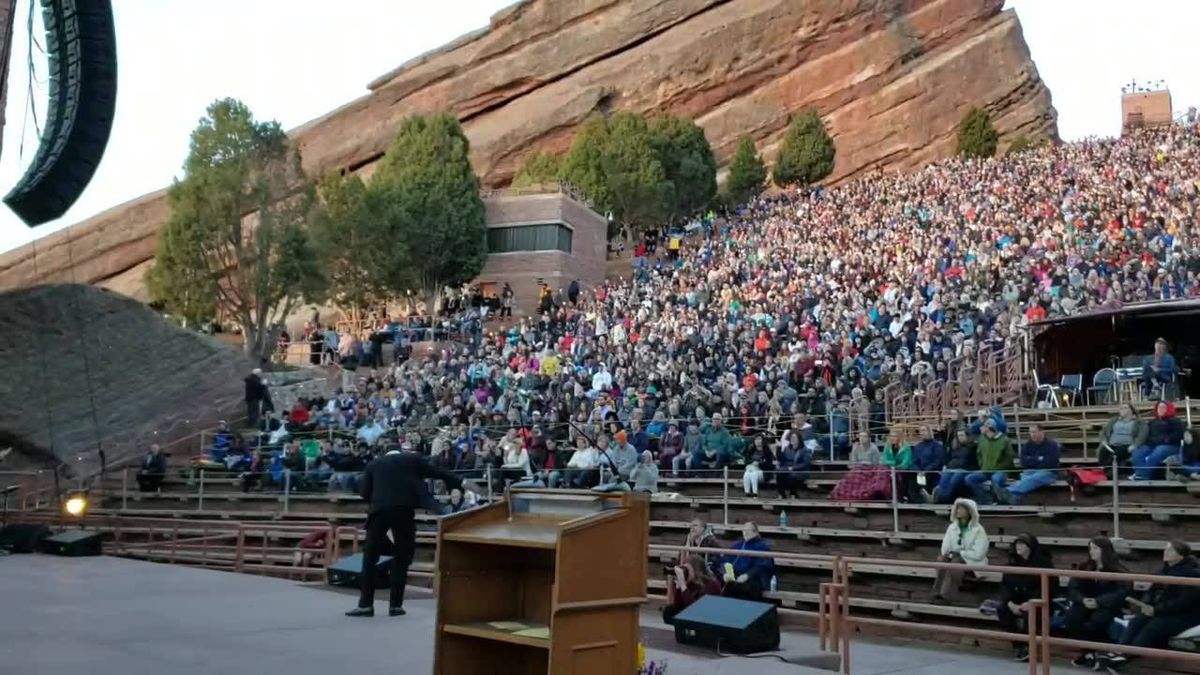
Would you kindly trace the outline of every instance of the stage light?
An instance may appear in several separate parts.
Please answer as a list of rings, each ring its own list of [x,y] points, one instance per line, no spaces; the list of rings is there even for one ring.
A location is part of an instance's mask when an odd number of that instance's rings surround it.
[[[69,515],[76,518],[81,518],[85,515],[87,508],[87,502],[86,497],[82,494],[75,494],[69,497],[64,504],[64,511]]]

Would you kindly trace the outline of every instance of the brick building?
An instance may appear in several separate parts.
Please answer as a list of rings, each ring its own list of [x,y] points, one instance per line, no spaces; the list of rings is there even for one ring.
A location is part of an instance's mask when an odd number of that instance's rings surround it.
[[[489,192],[482,195],[486,210],[489,255],[481,273],[474,282],[481,285],[485,295],[494,292],[498,295],[507,281],[515,293],[514,316],[527,315],[536,308],[540,287],[544,284],[556,292],[576,279],[584,289],[603,283],[606,272],[607,220],[588,206],[584,199],[564,186],[547,186],[531,189],[514,189]]]

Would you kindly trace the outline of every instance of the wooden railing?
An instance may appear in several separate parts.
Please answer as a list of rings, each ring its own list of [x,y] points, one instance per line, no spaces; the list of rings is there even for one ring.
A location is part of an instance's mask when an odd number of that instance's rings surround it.
[[[963,412],[975,408],[1016,403],[1020,401],[1027,385],[1024,370],[1024,357],[1020,347],[1015,345],[1003,350],[990,350],[982,352],[970,361],[961,357],[950,361],[945,381],[918,380],[918,388],[911,390],[898,383],[889,384],[883,390],[883,401],[888,424],[901,423],[907,424],[940,423],[950,411],[957,409]]]

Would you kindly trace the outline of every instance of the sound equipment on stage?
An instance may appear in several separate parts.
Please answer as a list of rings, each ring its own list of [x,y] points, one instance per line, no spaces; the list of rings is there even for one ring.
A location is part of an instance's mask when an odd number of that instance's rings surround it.
[[[327,581],[328,585],[359,588],[363,562],[363,554],[359,553],[340,559],[327,568]],[[375,589],[390,588],[390,575],[389,571],[391,556],[381,556],[375,568]]]
[[[52,534],[47,527],[41,525],[13,524],[0,529],[0,548],[15,553],[32,553],[38,550],[43,540]]]
[[[102,533],[88,530],[66,530],[45,538],[42,543],[42,551],[49,554],[76,557],[102,555]]]
[[[777,610],[772,604],[709,595],[703,597],[675,616],[674,623],[676,639],[678,643],[714,648],[723,652],[742,654],[773,650],[779,648],[780,634]]]

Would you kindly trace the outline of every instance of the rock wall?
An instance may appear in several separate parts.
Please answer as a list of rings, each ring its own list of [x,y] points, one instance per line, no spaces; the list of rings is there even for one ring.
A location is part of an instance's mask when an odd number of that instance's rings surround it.
[[[252,364],[240,352],[212,338],[179,328],[142,303],[97,288],[83,285],[49,285],[0,293],[0,315],[5,317],[4,330],[0,332],[0,368],[5,374],[5,386],[0,386],[0,436],[15,439],[18,451],[37,464],[65,463],[73,470],[84,474],[98,464],[98,447],[103,449],[110,466],[139,454],[155,441],[165,446],[213,426],[223,416],[233,419],[244,416],[244,378]]]
[[[692,117],[702,125],[720,160],[728,160],[740,135],[749,133],[770,157],[792,112],[812,104],[825,118],[838,147],[833,182],[878,168],[909,169],[953,152],[956,125],[970,105],[987,106],[1003,138],[1019,133],[1056,139],[1056,123],[1049,92],[1039,78],[1013,11],[1003,11],[1001,0],[528,0],[494,15],[490,26],[417,58],[369,84],[370,93],[291,132],[311,173],[340,169],[369,172],[385,150],[399,121],[409,114],[451,109],[459,116],[472,143],[472,161],[486,186],[506,185],[525,155],[536,150],[565,151],[575,128],[593,113],[621,109],[649,112],[667,111]],[[95,283],[144,300],[142,277],[153,254],[156,232],[168,214],[162,191],[121,205],[38,242],[31,246],[0,256],[0,286],[13,287],[50,280]]]

